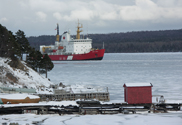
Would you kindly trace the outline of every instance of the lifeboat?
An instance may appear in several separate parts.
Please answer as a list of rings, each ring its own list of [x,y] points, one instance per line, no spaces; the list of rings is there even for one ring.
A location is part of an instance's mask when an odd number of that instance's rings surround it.
[[[51,51],[56,52],[58,50],[53,50]]]
[[[58,49],[63,49],[64,47],[63,46],[59,46]]]
[[[40,101],[40,97],[34,95],[22,94],[0,94],[0,104],[6,104],[10,103],[11,104],[26,103],[38,103]]]

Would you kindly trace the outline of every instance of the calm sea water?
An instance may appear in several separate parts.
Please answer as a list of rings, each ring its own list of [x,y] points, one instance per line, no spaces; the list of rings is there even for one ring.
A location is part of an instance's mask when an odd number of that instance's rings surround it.
[[[154,95],[163,95],[167,99],[177,100],[182,99],[182,53],[111,53],[106,53],[102,61],[54,61],[54,69],[48,73],[48,77],[50,78],[52,82],[57,83],[61,82],[66,85],[79,84],[84,85],[88,85],[105,87],[109,87],[110,97],[111,100],[119,100],[124,101],[124,94],[123,83],[138,83],[142,82],[152,83],[153,85],[152,91]]]

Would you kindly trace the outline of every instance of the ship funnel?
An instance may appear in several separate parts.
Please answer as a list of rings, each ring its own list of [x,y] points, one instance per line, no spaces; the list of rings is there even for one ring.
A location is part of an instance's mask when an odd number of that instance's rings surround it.
[[[57,24],[57,30],[56,41],[60,42],[59,41],[59,24]]]

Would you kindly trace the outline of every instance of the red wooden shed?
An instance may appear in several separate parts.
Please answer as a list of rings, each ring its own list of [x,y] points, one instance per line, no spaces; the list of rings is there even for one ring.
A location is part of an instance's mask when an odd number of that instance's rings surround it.
[[[143,104],[152,103],[152,89],[153,85],[150,83],[126,83],[123,85],[124,89],[125,102],[127,102],[129,104]]]

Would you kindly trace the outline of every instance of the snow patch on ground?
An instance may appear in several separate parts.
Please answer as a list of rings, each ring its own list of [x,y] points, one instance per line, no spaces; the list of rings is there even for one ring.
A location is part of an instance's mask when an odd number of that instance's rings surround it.
[[[101,92],[107,92],[107,88],[106,87],[96,86],[86,85],[77,84],[73,85],[69,85],[64,87],[65,88],[59,87],[59,89],[62,89],[71,93],[89,93],[96,92],[94,93]]]
[[[133,114],[127,115],[123,114],[105,115],[67,115],[59,116],[58,114],[46,115],[25,114],[13,115],[6,115],[0,116],[0,124],[5,123],[18,123],[22,125],[29,124],[29,125],[33,125],[33,123],[37,122],[41,123],[41,125],[51,125],[61,124],[72,125],[76,124],[85,125],[102,125],[100,124],[109,125],[134,125],[160,125],[181,125],[182,121],[181,115],[177,113],[170,113],[156,114],[150,113],[152,114]]]
[[[0,66],[5,67],[4,69],[3,67],[3,73],[1,74],[1,78],[0,85],[3,85],[3,79],[7,78],[6,77],[6,73],[9,72],[15,77],[18,79],[18,84],[14,83],[13,87],[26,86],[30,88],[37,88],[41,86],[49,87],[53,83],[49,81],[49,80],[33,70],[34,69],[29,68],[24,61],[21,61],[22,64],[24,64],[24,66],[29,70],[25,71],[19,69],[15,69],[11,67],[8,63],[10,60],[6,58],[1,58],[0,56]],[[8,86],[12,85],[10,84],[10,83],[6,85]]]
[[[33,95],[25,94],[6,94],[0,93],[0,98],[7,99],[26,99],[24,98],[29,97],[31,99],[36,99],[41,97]]]

